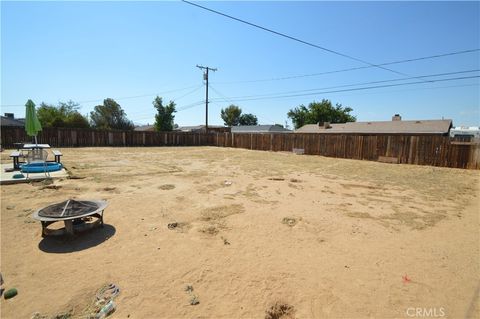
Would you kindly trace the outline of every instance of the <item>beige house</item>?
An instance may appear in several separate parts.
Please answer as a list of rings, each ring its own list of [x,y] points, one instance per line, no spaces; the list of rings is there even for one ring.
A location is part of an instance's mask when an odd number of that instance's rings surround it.
[[[393,116],[391,121],[352,122],[337,124],[331,124],[327,122],[305,125],[295,131],[295,133],[320,133],[324,134],[328,133],[337,134],[431,134],[448,135],[449,131],[452,126],[452,120],[448,119],[436,120],[412,120],[406,121],[402,120],[400,115],[397,114]]]

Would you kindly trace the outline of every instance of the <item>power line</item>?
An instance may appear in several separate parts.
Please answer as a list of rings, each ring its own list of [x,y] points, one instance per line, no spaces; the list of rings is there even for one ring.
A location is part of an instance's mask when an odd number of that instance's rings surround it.
[[[248,83],[265,82],[274,81],[285,80],[323,75],[352,71],[372,68],[372,66],[363,66],[359,67],[355,67],[343,69],[328,71],[314,73],[286,76],[272,78],[266,79],[248,80],[238,81],[218,82],[214,82],[214,84],[235,84]],[[423,60],[439,58],[443,57],[476,52],[480,51],[480,49],[473,49],[469,50],[465,50],[446,53],[409,59],[401,60],[378,64],[382,66],[387,65],[406,63],[411,62]]]
[[[231,99],[227,97],[220,92],[216,89],[210,85],[210,88],[215,92],[222,97],[223,97],[224,101],[234,104],[236,102]],[[275,123],[275,121],[271,121],[273,120],[267,118],[263,116],[261,117],[264,118],[269,121],[267,122]],[[246,108],[242,106],[242,108],[246,110],[247,112],[251,112],[250,111],[246,109]]]
[[[199,101],[181,107],[175,110],[178,112],[179,112],[192,108],[196,106],[203,105],[204,103],[204,101]],[[149,116],[138,117],[131,119],[134,121],[136,121],[146,119],[151,119],[152,117],[152,115],[147,115]],[[155,115],[154,113],[153,118]],[[141,114],[140,116],[142,116]]]
[[[199,86],[193,90],[186,93],[179,97],[172,100],[173,102],[174,100],[174,102],[187,96],[197,91],[203,87],[203,84]]]
[[[339,90],[325,91],[310,93],[299,94],[287,95],[281,95],[268,97],[246,98],[238,99],[234,99],[237,101],[246,101],[261,100],[278,99],[294,97],[307,96],[322,94],[343,92],[356,91],[381,88],[400,86],[420,84],[425,84],[437,82],[451,81],[469,79],[480,78],[480,76],[466,76],[464,77],[460,77],[443,79],[431,80],[428,82],[421,81],[402,83],[383,85],[355,88]]]
[[[365,64],[369,65],[370,67],[374,67],[378,68],[394,73],[405,76],[409,76],[408,75],[382,66],[378,64],[374,64],[358,58],[321,46],[312,43],[277,31],[246,21],[218,11],[214,10],[186,0],[181,0],[184,2],[191,5],[202,9],[228,18],[257,28],[274,34],[283,37],[306,45],[312,47],[340,56]]]
[[[273,96],[285,94],[305,92],[322,90],[354,86],[373,84],[393,82],[404,81],[412,78],[405,78],[374,81],[347,84],[334,86],[319,88],[299,90],[290,91],[275,93],[264,94],[254,95],[241,96],[233,97],[233,99],[243,98],[258,97],[262,97]],[[472,70],[466,70],[454,72],[441,73],[426,75],[418,76],[418,78],[426,78],[443,76],[468,73],[477,72],[479,73],[480,69],[474,69]]]
[[[144,97],[154,96],[168,94],[166,93],[171,93],[181,91],[195,87],[198,85],[194,85],[192,86],[185,87],[183,88],[166,91],[159,93],[154,93],[139,95],[123,97],[111,98],[116,101],[139,98]],[[83,103],[99,102],[103,102],[104,98],[100,99],[96,99],[79,101],[73,101],[80,104]],[[5,104],[7,105],[0,105],[2,107],[25,107],[25,105],[23,104],[9,104],[11,105]]]
[[[186,93],[178,97],[171,100],[171,101],[175,102],[180,99],[189,95],[197,91],[203,87],[203,84],[193,90]],[[130,116],[135,115],[139,115],[147,114],[143,111],[140,112],[130,113]],[[150,112],[154,112],[153,110]]]

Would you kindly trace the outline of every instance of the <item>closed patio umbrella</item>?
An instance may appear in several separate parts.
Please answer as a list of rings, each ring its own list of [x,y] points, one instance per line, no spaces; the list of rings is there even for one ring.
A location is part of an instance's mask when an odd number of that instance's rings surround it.
[[[28,136],[32,136],[35,137],[35,144],[39,144],[37,142],[37,136],[38,132],[42,130],[42,127],[38,119],[35,109],[35,105],[33,101],[29,99],[26,104],[25,129]]]

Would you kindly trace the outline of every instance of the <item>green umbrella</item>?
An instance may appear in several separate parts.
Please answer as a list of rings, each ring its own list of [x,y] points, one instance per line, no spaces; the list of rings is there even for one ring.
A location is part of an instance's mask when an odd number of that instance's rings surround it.
[[[34,102],[29,99],[26,104],[25,128],[27,135],[36,137],[35,138],[35,142],[37,145],[37,136],[38,132],[42,130],[42,128],[37,116],[35,109],[35,105]]]

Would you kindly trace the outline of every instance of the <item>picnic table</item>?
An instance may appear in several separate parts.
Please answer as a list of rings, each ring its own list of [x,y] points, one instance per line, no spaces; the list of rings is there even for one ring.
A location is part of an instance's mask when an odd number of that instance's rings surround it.
[[[16,170],[20,169],[20,157],[24,157],[24,154],[22,154],[22,151],[32,150],[39,149],[49,149],[52,147],[48,144],[31,144],[15,143],[17,148],[17,151],[13,151],[10,155],[13,161],[13,169]],[[52,152],[55,158],[54,162],[60,163],[61,157],[63,154],[58,150],[52,150]]]
[[[22,144],[24,145],[20,148],[24,150],[35,149],[49,149],[50,147],[50,145],[48,144]]]

